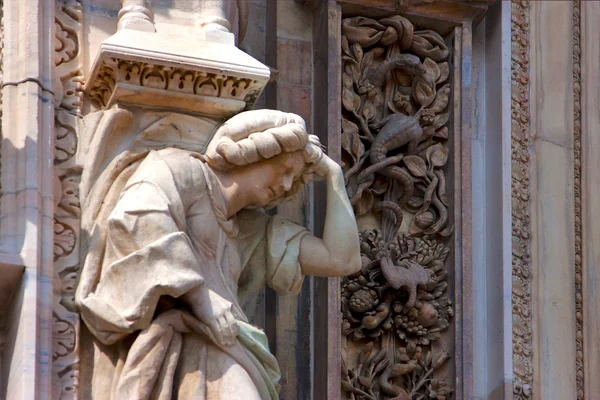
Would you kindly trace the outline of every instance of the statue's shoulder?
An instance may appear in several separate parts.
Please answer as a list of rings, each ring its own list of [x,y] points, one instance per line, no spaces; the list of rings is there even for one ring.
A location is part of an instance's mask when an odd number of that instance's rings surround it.
[[[148,174],[165,177],[165,174],[169,175],[179,189],[191,189],[196,188],[200,185],[205,185],[205,176],[203,169],[205,164],[201,154],[191,151],[174,147],[164,148],[150,151],[140,167],[144,176]]]

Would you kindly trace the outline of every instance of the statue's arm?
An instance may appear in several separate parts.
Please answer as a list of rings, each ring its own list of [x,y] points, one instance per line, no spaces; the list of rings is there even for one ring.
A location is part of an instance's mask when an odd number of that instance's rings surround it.
[[[323,240],[311,235],[305,235],[301,241],[299,259],[303,274],[326,277],[351,275],[361,268],[360,248],[358,232],[355,216],[346,192],[343,173],[339,165],[325,155],[320,162],[319,168],[325,177],[327,188],[327,204]]]

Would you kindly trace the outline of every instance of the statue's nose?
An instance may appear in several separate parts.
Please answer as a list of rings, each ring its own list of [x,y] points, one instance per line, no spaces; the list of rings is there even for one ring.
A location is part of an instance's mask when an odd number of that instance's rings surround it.
[[[293,178],[291,174],[286,174],[283,179],[282,184],[281,186],[284,191],[288,191],[291,189],[293,182]]]

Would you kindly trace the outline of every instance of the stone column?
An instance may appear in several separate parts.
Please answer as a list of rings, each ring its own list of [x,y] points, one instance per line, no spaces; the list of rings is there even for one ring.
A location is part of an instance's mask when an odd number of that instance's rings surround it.
[[[152,8],[152,0],[122,0],[122,7],[119,13],[118,29],[131,29],[148,32],[155,32],[156,30],[154,26]]]
[[[2,91],[3,108],[2,129],[2,189],[0,213],[0,281],[9,283],[17,291],[11,296],[5,296],[6,303],[0,305],[4,313],[5,341],[2,357],[2,384],[0,388],[0,397],[8,399],[48,399],[51,391],[50,367],[52,350],[51,333],[52,316],[51,311],[53,264],[53,216],[54,178],[53,174],[54,144],[54,118],[53,105],[55,100],[53,83],[54,21],[54,0],[33,0],[4,2],[4,56],[3,61],[4,81]],[[14,271],[19,268],[25,270],[20,281]]]

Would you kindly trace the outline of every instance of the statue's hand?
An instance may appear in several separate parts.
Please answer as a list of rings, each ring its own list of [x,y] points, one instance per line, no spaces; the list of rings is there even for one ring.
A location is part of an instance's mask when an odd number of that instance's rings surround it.
[[[218,294],[202,285],[183,296],[191,307],[195,315],[211,329],[218,343],[222,346],[230,346],[235,344],[239,329],[232,311],[232,303],[222,297]]]
[[[323,154],[319,161],[313,165],[311,169],[314,174],[318,176],[327,178],[329,176],[342,173],[341,168],[338,164],[325,154]]]
[[[232,310],[232,304],[214,292],[209,290],[209,295],[212,306],[212,318],[210,318],[205,321],[211,329],[217,340],[222,346],[230,346],[235,344],[237,336],[239,332],[239,328],[233,315]]]

